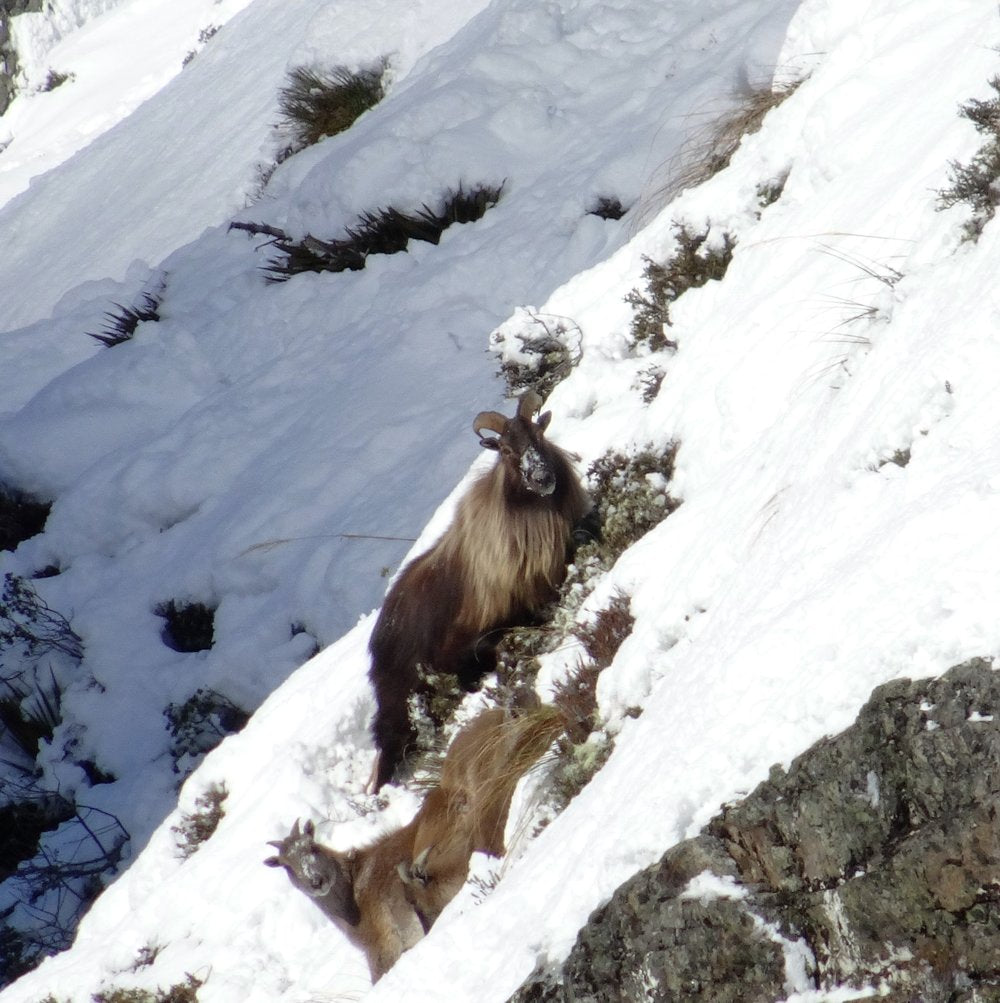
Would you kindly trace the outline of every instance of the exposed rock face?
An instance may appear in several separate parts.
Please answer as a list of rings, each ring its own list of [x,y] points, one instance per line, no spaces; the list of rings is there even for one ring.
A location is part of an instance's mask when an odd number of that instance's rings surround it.
[[[512,998],[519,1001],[778,1001],[797,990],[873,986],[891,1003],[1000,1001],[1000,676],[986,659],[973,659],[932,680],[898,680],[877,688],[853,725],[836,738],[822,740],[794,761],[786,774],[779,766],[746,800],[728,806],[695,838],[670,849],[659,862],[623,884],[608,904],[593,914],[561,970],[537,975]]]
[[[42,8],[42,0],[0,0],[0,116],[5,112],[16,91],[14,81],[17,71],[17,54],[11,43],[9,28],[10,18],[18,14],[29,12],[40,12]]]

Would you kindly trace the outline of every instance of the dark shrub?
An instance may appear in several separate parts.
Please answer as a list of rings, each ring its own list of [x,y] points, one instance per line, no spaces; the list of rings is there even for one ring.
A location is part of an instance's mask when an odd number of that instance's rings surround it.
[[[164,618],[166,622],[161,632],[163,643],[177,652],[195,652],[211,649],[214,643],[214,620],[215,608],[201,603],[186,603],[170,600],[158,605],[154,611],[156,615]]]
[[[43,532],[51,507],[51,503],[39,500],[15,489],[0,485],[0,551],[4,550],[13,551],[23,541]]]

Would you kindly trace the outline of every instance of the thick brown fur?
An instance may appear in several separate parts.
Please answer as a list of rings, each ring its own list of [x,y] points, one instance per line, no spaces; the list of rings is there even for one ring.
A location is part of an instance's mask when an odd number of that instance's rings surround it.
[[[500,629],[527,622],[557,595],[572,548],[574,533],[592,507],[567,454],[544,437],[550,414],[531,420],[540,399],[533,393],[523,397],[517,414],[509,419],[492,411],[481,414],[473,427],[480,433],[482,426],[498,433],[496,438],[480,436],[482,444],[499,452],[496,464],[476,481],[458,504],[452,525],[432,548],[412,561],[389,590],[370,640],[371,677],[377,704],[372,730],[379,755],[374,790],[390,780],[413,745],[414,731],[409,715],[409,700],[428,675],[451,673],[469,690],[495,665],[494,646]],[[531,485],[533,460],[551,481],[542,492]]]
[[[413,905],[431,924],[466,882],[471,854],[476,851],[499,857],[505,853],[504,836],[510,805],[516,786],[565,727],[563,716],[552,707],[543,707],[513,718],[501,709],[485,711],[464,727],[454,739],[444,761],[439,785],[429,792],[415,820],[412,866],[401,872]]]

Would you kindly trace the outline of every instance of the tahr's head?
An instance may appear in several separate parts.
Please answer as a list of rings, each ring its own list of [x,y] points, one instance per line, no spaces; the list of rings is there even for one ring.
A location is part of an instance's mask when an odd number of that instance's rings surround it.
[[[543,435],[551,420],[551,412],[545,412],[534,422],[533,416],[543,401],[535,391],[528,391],[520,398],[516,414],[511,419],[497,411],[483,411],[473,421],[473,430],[479,436],[482,447],[497,451],[512,480],[518,481],[521,487],[532,494],[543,497],[553,494],[557,485],[557,477],[552,448]],[[484,432],[492,432],[496,435],[485,435]]]

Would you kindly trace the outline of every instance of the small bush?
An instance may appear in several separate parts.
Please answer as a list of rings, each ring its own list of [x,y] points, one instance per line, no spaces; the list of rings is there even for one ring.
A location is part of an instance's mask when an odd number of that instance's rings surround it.
[[[200,30],[198,38],[198,45],[203,48],[211,38],[215,36],[219,30],[219,26],[211,24]],[[197,55],[199,49],[192,49],[187,53],[182,61],[182,66],[186,67]]]
[[[49,69],[45,80],[40,89],[43,92],[51,92],[66,83],[75,80],[75,74],[71,73],[64,73]]]
[[[627,213],[628,209],[623,206],[619,198],[615,196],[599,196],[595,201],[590,209],[586,210],[588,215],[594,215],[602,219],[616,221],[620,219]]]
[[[176,837],[176,843],[182,859],[187,859],[197,851],[203,843],[213,835],[225,814],[223,803],[228,796],[228,792],[224,784],[212,784],[196,798],[196,808],[194,812],[183,816],[179,825],[171,828]]]
[[[410,239],[437,244],[443,231],[452,225],[475,221],[499,201],[503,185],[478,185],[467,191],[460,183],[459,188],[448,191],[440,201],[438,208],[432,209],[426,203],[413,213],[391,207],[363,212],[354,224],[346,228],[346,237],[327,241],[308,235],[300,240],[293,240],[277,228],[255,223],[233,223],[231,228],[269,236],[271,245],[283,256],[264,266],[269,278],[275,281],[282,281],[302,272],[338,272],[364,269],[368,255],[398,253],[406,250]]]
[[[650,366],[637,375],[635,388],[641,390],[641,397],[644,403],[648,405],[657,397],[665,375],[665,371],[657,366]]]
[[[198,1003],[197,991],[205,982],[188,973],[185,981],[164,989],[157,989],[154,993],[148,990],[132,988],[117,988],[101,991],[91,995],[92,1003]]]
[[[15,489],[0,485],[0,551],[13,551],[23,541],[43,532],[51,509],[51,503],[37,499]]]
[[[646,284],[646,293],[634,289],[624,298],[634,309],[632,336],[636,345],[646,345],[653,351],[677,348],[677,343],[667,338],[664,328],[671,326],[669,305],[689,289],[705,285],[708,281],[722,279],[732,258],[735,240],[729,233],[724,234],[721,247],[704,247],[710,230],[698,234],[691,231],[686,225],[674,222],[677,246],[674,255],[662,265],[645,256],[643,274]]]
[[[977,240],[986,224],[992,219],[1000,202],[1000,116],[1000,75],[988,81],[996,96],[986,100],[971,100],[960,108],[960,114],[972,121],[977,131],[986,136],[986,141],[966,166],[954,160],[950,162],[951,186],[938,192],[938,208],[943,209],[965,202],[972,210],[972,217],[963,226],[964,238],[973,242]]]
[[[662,451],[650,446],[632,455],[614,452],[604,455],[592,463],[588,471],[588,478],[601,520],[601,538],[582,549],[584,559],[592,553],[603,567],[610,567],[622,552],[657,525],[681,504],[669,494],[669,483],[673,475],[678,444],[670,443]]]
[[[210,607],[202,603],[187,603],[170,600],[158,605],[154,611],[157,616],[164,618],[166,622],[161,632],[161,638],[166,646],[178,652],[191,653],[211,649],[214,643],[214,623],[215,607]]]
[[[175,772],[188,774],[205,755],[214,748],[227,736],[241,731],[249,719],[249,714],[220,693],[210,688],[201,688],[181,704],[170,704],[163,712],[166,719],[166,726],[171,736],[171,751]]]
[[[300,66],[288,71],[288,81],[279,93],[279,106],[285,127],[291,135],[291,140],[281,159],[349,128],[359,116],[378,103],[384,96],[384,76],[388,62],[383,60],[373,66],[354,71],[344,66],[338,66],[328,70]]]
[[[631,634],[635,622],[630,610],[630,597],[620,590],[616,589],[607,606],[598,611],[593,619],[586,623],[577,625],[574,632],[582,644],[590,659],[592,665],[600,671],[610,665],[624,640]]]
[[[158,293],[143,292],[138,304],[128,306],[115,302],[116,311],[106,311],[104,328],[99,332],[87,332],[88,336],[100,342],[106,347],[114,347],[132,339],[139,324],[143,322],[155,322],[160,320],[159,310],[162,300],[162,290]]]

